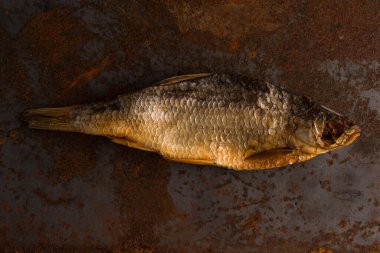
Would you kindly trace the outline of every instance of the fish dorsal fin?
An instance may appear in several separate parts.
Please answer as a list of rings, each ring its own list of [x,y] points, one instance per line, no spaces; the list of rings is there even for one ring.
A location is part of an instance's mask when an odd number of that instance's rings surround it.
[[[280,159],[287,155],[288,155],[294,152],[295,150],[291,148],[278,148],[280,149],[275,149],[263,151],[258,153],[253,150],[249,149],[245,152],[245,160],[254,160],[260,162],[268,161],[271,160],[275,161]]]
[[[176,76],[162,80],[155,85],[166,86],[171,85],[184,81],[205,77],[212,75],[212,73],[199,73],[197,74],[192,74]]]

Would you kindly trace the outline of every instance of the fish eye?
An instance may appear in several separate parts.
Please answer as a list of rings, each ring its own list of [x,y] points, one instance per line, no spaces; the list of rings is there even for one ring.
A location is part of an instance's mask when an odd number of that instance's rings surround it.
[[[333,137],[330,131],[326,130],[324,130],[322,135],[322,139],[325,141],[333,140],[332,139]]]

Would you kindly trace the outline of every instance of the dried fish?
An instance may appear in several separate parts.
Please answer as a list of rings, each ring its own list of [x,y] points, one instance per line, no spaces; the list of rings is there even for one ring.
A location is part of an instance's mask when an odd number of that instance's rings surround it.
[[[131,94],[123,95],[111,102],[55,108],[29,109],[24,115],[31,128],[78,132],[95,135],[107,136],[117,143],[142,150],[160,153],[166,158],[175,161],[196,164],[221,166],[238,170],[247,170],[273,168],[304,161],[331,150],[348,145],[361,136],[359,127],[343,116],[302,96],[296,96],[272,84],[245,77],[233,75],[207,73],[178,76],[164,80],[156,85]]]

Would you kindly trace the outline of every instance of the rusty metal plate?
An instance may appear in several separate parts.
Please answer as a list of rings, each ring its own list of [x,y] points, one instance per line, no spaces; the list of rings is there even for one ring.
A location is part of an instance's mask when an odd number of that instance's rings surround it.
[[[282,1],[246,0],[200,1],[168,0],[157,1],[89,0],[0,0],[0,247],[11,252],[226,252],[380,252],[380,102],[380,1]],[[185,165],[166,161],[157,155],[116,145],[103,138],[76,134],[30,130],[20,121],[20,113],[29,107],[58,106],[99,101],[149,86],[166,77],[196,72],[225,72],[257,77],[282,86],[298,94],[304,94],[351,118],[363,128],[363,135],[354,145],[318,157],[303,164],[265,171],[237,172],[214,167]]]

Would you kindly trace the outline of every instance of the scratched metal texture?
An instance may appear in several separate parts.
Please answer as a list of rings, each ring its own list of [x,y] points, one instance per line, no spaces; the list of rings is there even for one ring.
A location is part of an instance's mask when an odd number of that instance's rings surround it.
[[[87,0],[0,0],[0,247],[2,251],[15,252],[304,252],[380,252],[380,123],[380,1],[293,1],[241,0],[205,1],[165,0],[159,1]],[[20,121],[20,113],[27,108],[67,105],[105,100],[152,85],[157,81],[175,75],[200,72],[232,73],[261,78],[284,87],[297,94],[302,94],[350,117],[363,128],[362,138],[352,145],[301,164],[273,170],[237,172],[214,167],[187,165],[166,161],[158,155],[131,149],[111,143],[105,138],[77,134],[30,130]]]

